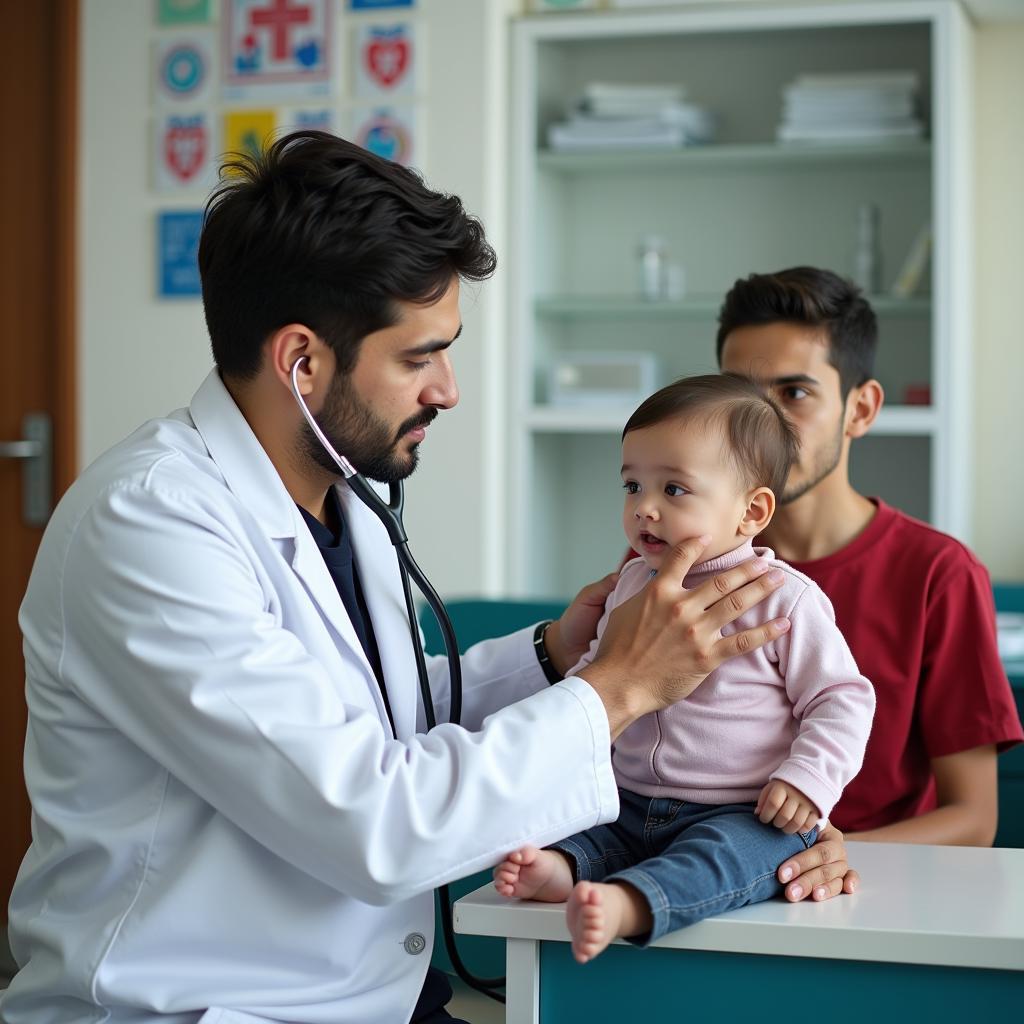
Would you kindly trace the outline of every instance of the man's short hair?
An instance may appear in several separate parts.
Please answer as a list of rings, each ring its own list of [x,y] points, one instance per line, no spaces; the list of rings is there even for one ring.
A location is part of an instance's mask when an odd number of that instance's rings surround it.
[[[787,322],[820,330],[828,344],[828,362],[839,372],[841,394],[844,399],[851,389],[865,383],[873,377],[878,331],[875,313],[856,285],[828,270],[800,266],[768,274],[756,274],[737,280],[726,296],[719,313],[717,339],[717,355],[720,362],[725,341],[731,332],[742,327]]]
[[[336,354],[339,373],[353,369],[363,337],[397,322],[396,300],[430,304],[443,296],[454,277],[477,281],[491,276],[497,260],[479,221],[465,212],[460,198],[430,190],[417,172],[372,154],[354,144],[324,132],[305,131],[283,136],[258,155],[237,154],[221,168],[222,180],[207,204],[198,252],[204,308],[215,360],[225,377],[249,379],[260,369],[264,341],[277,329],[292,322],[304,324],[323,338]]]
[[[629,432],[675,419],[686,423],[697,422],[709,429],[720,430],[739,479],[744,487],[769,487],[777,497],[781,495],[798,454],[799,443],[796,431],[778,404],[761,386],[741,375],[727,373],[696,376],[678,379],[647,398],[630,417],[623,431],[623,439]]]

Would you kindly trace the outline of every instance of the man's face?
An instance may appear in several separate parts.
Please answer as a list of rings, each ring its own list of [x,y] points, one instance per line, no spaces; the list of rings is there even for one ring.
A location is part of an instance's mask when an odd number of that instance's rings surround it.
[[[820,331],[797,324],[778,322],[769,324],[737,328],[726,337],[721,356],[721,369],[751,378],[766,386],[784,409],[799,434],[800,451],[779,501],[780,506],[795,501],[837,470],[844,454],[845,426],[845,403],[841,395],[839,373],[828,361],[828,342]]]
[[[425,429],[441,410],[456,405],[459,395],[447,349],[461,331],[458,280],[454,282],[438,303],[428,306],[405,302],[397,303],[401,316],[396,324],[367,336],[362,342],[355,367],[348,375],[337,374],[317,419],[320,426],[338,453],[346,457],[362,475],[388,484],[408,477],[417,466],[419,445],[425,438]],[[310,458],[331,473],[337,473],[337,467],[304,422],[301,445]]]
[[[726,443],[719,426],[674,418],[626,433],[623,442],[622,476],[624,488],[623,528],[632,549],[640,553],[649,568],[659,569],[669,548],[683,540],[708,534],[712,538],[701,557],[709,560],[735,548],[743,540],[737,531],[747,505],[744,487],[726,449]]]

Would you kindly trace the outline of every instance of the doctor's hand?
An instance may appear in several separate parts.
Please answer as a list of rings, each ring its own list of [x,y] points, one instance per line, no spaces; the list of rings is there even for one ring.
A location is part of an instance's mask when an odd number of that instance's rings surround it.
[[[785,861],[777,870],[777,877],[784,886],[784,893],[787,900],[794,902],[810,897],[816,901],[826,900],[841,893],[854,893],[859,883],[859,874],[848,866],[843,833],[830,824],[825,824],[814,846]]]
[[[594,661],[577,673],[597,691],[608,713],[612,739],[637,718],[686,698],[712,670],[731,657],[747,653],[783,635],[789,628],[789,620],[782,618],[724,637],[720,631],[783,584],[783,574],[760,559],[751,559],[706,581],[689,591],[683,588],[683,580],[706,546],[710,537],[682,541],[668,552],[657,575],[637,594],[611,612]]]
[[[544,640],[548,655],[555,668],[564,676],[580,659],[588,651],[593,640],[609,594],[614,590],[618,577],[618,571],[584,587],[576,596],[561,617],[548,627]]]

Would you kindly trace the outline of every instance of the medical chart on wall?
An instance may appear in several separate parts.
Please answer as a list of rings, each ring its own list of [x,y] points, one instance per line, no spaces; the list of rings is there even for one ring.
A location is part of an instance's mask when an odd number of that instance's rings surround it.
[[[415,148],[420,136],[416,123],[417,111],[412,105],[374,107],[363,110],[353,110],[349,138],[367,150],[386,159],[405,165],[413,164],[417,158]]]
[[[217,181],[217,159],[220,147],[212,116],[206,110],[189,113],[168,113],[154,120],[154,145],[153,164],[155,171],[154,188],[161,192],[180,192],[198,188],[211,189]]]
[[[206,24],[210,22],[213,12],[214,0],[156,0],[157,14],[157,23],[161,25]]]
[[[276,114],[273,109],[260,110],[234,111],[226,114],[224,118],[224,152],[230,154],[256,155],[273,140],[276,126]]]
[[[183,201],[200,209],[217,183],[219,170],[232,153],[254,153],[281,135],[304,129],[339,134],[387,160],[423,168],[425,157],[422,104],[427,91],[423,73],[424,33],[416,0],[148,0],[152,5],[148,182],[154,201],[157,294],[163,297],[199,297],[198,273],[186,252],[191,231],[197,241],[201,222],[193,212],[179,209]],[[161,202],[174,205],[174,209],[156,209]]]
[[[415,0],[347,0],[347,6],[354,11],[378,11],[386,9],[411,8],[415,6]]]
[[[184,34],[173,34],[156,42],[154,54],[154,97],[158,106],[202,105],[210,102],[215,97],[216,79],[216,35],[207,29]]]
[[[201,296],[201,290],[197,256],[203,214],[201,210],[175,210],[158,212],[157,223],[158,293],[161,297],[176,298]]]
[[[356,76],[355,91],[357,96],[379,98],[410,95],[415,92],[416,52],[414,28],[410,24],[387,25],[369,24],[359,28],[355,35],[355,58],[353,62]]]

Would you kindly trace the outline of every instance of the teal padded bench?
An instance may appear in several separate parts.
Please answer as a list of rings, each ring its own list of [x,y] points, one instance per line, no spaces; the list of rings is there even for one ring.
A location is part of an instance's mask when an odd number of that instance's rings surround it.
[[[999,756],[999,827],[994,845],[1001,847],[1024,847],[1024,743]],[[997,611],[1024,613],[1024,584],[997,583],[993,588]],[[1018,711],[1024,720],[1024,660],[1004,662],[1015,697]]]

